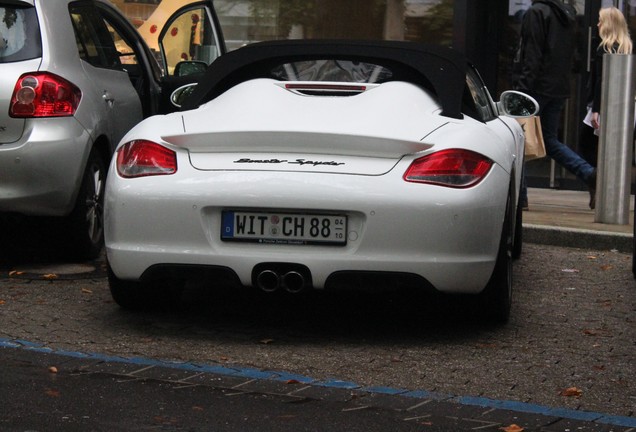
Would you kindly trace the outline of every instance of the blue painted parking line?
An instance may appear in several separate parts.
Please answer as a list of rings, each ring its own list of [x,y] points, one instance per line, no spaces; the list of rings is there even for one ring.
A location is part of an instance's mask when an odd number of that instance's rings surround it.
[[[0,348],[21,349],[68,357],[95,360],[106,362],[132,364],[142,366],[153,366],[204,373],[208,373],[252,379],[276,381],[296,381],[300,383],[323,387],[353,390],[404,397],[454,402],[462,405],[496,409],[535,414],[616,426],[636,428],[636,417],[619,416],[593,412],[551,407],[521,402],[491,399],[482,397],[456,396],[420,390],[411,391],[386,387],[364,387],[352,382],[337,380],[318,380],[310,377],[275,371],[267,371],[251,368],[230,367],[215,365],[168,361],[139,357],[130,358],[93,353],[78,352],[52,349],[41,344],[23,340],[13,340],[0,338]]]

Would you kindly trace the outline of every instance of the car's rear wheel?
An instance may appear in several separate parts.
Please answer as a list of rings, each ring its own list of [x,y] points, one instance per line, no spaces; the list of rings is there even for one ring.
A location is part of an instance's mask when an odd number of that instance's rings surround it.
[[[487,320],[499,324],[503,324],[509,321],[512,300],[513,244],[514,231],[512,221],[515,216],[514,204],[511,193],[509,193],[506,209],[499,249],[495,266],[493,273],[485,289],[481,295],[482,299],[481,306]]]
[[[74,209],[67,219],[66,224],[69,239],[70,253],[78,259],[95,259],[100,253],[103,246],[104,236],[103,213],[104,188],[106,176],[106,170],[105,163],[98,151],[94,148],[89,156]]]

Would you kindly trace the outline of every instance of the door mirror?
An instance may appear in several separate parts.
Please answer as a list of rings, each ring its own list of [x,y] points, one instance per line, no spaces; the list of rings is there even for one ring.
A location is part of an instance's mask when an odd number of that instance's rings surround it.
[[[175,107],[180,108],[185,100],[193,93],[196,87],[197,83],[189,83],[189,84],[182,86],[177,89],[172,93],[170,98],[171,102]]]
[[[496,103],[499,114],[517,118],[528,117],[538,114],[539,106],[535,99],[524,93],[516,91],[507,91],[502,93],[500,101]]]
[[[200,61],[181,61],[175,66],[174,75],[177,76],[186,76],[196,74],[201,74],[205,72],[207,68],[207,63]]]

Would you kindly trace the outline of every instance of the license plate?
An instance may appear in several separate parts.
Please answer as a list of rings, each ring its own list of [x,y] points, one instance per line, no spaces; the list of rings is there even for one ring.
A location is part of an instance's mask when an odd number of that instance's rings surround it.
[[[227,241],[239,241],[254,242],[266,244],[284,244],[307,245],[315,244],[328,245],[346,245],[347,217],[343,215],[327,215],[254,212],[223,211],[222,216],[221,239]]]

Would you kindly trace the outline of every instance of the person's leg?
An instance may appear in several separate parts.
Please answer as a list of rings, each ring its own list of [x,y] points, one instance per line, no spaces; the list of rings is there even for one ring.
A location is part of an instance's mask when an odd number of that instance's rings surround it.
[[[579,143],[580,153],[583,158],[591,165],[595,167],[597,166],[598,152],[598,137],[594,133],[594,129],[582,123],[579,130]]]
[[[559,141],[558,134],[560,118],[564,103],[563,99],[542,98],[540,103],[541,109],[540,116],[547,155],[591,187],[590,181],[594,171],[594,167],[574,151],[564,144]]]

